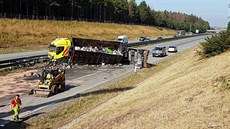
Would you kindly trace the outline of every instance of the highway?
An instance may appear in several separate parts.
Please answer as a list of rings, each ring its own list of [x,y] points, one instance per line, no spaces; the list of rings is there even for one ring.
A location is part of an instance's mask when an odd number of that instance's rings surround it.
[[[11,60],[21,58],[25,58],[33,56],[39,56],[46,55],[48,51],[49,50],[40,50],[40,51],[24,52],[20,53],[4,54],[0,54],[0,62],[3,61],[7,60]],[[135,43],[139,43],[141,41],[129,41],[129,44]],[[173,37],[171,36],[166,36],[168,37],[163,37],[163,39]],[[156,40],[156,38],[152,38],[151,40]]]
[[[168,58],[170,56],[175,54],[177,53],[168,53],[168,56],[164,57],[164,58],[160,57],[152,57],[152,49],[156,46],[165,46],[167,47],[171,45],[177,46],[178,52],[180,52],[190,48],[199,44],[199,43],[204,41],[204,39],[208,36],[197,36],[199,37],[195,37],[186,39],[177,40],[164,43],[160,44],[151,45],[151,46],[142,47],[142,48],[147,49],[151,50],[150,51],[148,61],[148,63],[155,63],[165,58]]]
[[[111,81],[116,79],[119,77],[124,76],[128,73],[132,72],[133,70],[133,66],[125,65],[121,66],[90,66],[92,67],[86,66],[75,66],[71,69],[67,70],[67,78],[66,76],[67,89],[66,91],[48,98],[37,97],[33,96],[25,95],[21,96],[21,98],[23,102],[23,109],[21,114],[20,115],[21,118],[25,118],[30,116],[36,113],[43,113],[47,107],[52,106],[61,102],[74,98],[78,97],[80,93],[99,89],[100,87],[104,86],[105,82],[107,84]],[[156,46],[166,46],[173,45],[177,46],[179,52],[180,52],[197,45],[204,40],[207,36],[197,36],[199,37],[195,37],[177,40],[176,41],[172,41],[161,44],[150,45],[142,48],[148,48],[150,51],[148,63],[154,64],[173,55],[175,54],[168,54],[168,56],[164,57],[152,57],[152,49]],[[9,106],[2,106],[4,107],[0,107],[0,125],[3,125],[11,121],[11,117],[12,113],[9,112]],[[4,103],[6,104],[10,102],[10,100],[9,100]]]
[[[0,61],[8,60],[20,58],[24,58],[32,56],[36,56],[45,55],[48,53],[48,50],[42,50],[40,51],[27,52],[19,53],[5,54],[1,54],[0,57]]]

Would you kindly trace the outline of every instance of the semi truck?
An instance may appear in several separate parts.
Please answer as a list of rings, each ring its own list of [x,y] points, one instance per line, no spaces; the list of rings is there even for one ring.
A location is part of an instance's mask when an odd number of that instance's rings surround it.
[[[120,42],[124,44],[128,44],[128,36],[124,35],[120,35],[122,36],[118,36],[117,41]]]
[[[60,64],[66,63],[71,66],[75,64],[87,64],[91,65],[110,64],[122,64],[127,63],[135,65],[139,68],[143,67],[147,67],[148,50],[143,49],[127,48],[127,40],[126,36],[123,36],[124,40],[121,40],[122,37],[118,37],[118,41],[110,41],[90,39],[80,38],[72,38],[72,40],[65,38],[58,38],[52,42],[51,42],[49,47],[48,58],[50,58],[50,65],[42,70],[42,74],[40,77],[40,81],[37,86],[37,88],[31,90],[30,95],[36,94],[37,96],[41,96],[48,97],[64,91],[65,89],[65,70],[63,67],[59,67],[59,63]]]
[[[59,38],[51,42],[49,47],[48,58],[50,58],[53,63],[58,64],[62,63],[75,64],[103,64],[101,63],[108,64],[116,64],[123,63],[126,55],[126,59],[127,57],[127,42],[113,41],[97,40],[93,39],[77,38],[72,38],[72,42],[70,39],[64,38]]]

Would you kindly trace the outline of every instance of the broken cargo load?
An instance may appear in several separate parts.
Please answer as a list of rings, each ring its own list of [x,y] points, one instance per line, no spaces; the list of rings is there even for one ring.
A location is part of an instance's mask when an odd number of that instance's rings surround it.
[[[122,63],[124,59],[124,54],[127,53],[127,45],[124,44],[120,42],[114,41],[97,40],[93,39],[76,38],[72,38],[72,43],[69,39],[65,38],[58,38],[51,43],[49,49],[48,57],[58,64],[62,63],[75,64],[103,64],[101,63],[110,64],[115,64]]]

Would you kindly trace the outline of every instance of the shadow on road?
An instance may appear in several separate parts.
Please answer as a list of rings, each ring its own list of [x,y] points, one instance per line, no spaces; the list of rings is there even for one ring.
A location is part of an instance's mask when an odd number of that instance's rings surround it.
[[[10,122],[12,121],[0,119],[0,129],[19,129],[17,127],[19,126],[15,126],[11,128],[8,128],[7,124],[5,126],[5,123],[12,123]]]
[[[6,117],[12,115],[13,113],[13,111],[8,111],[10,112],[1,112],[0,114],[0,118]]]
[[[2,107],[8,106],[6,105],[0,105],[0,109]]]
[[[148,62],[147,67],[150,68],[152,67],[157,65],[154,64],[149,63]]]
[[[66,85],[65,91],[69,90],[73,88],[75,88],[79,86],[80,86],[80,84],[78,85]]]
[[[27,117],[24,117],[22,121],[18,122],[12,121],[8,121],[6,125],[3,126],[5,127],[0,127],[0,129],[26,129],[24,128],[31,126],[27,123],[23,121],[25,121],[31,118],[32,117],[37,116],[44,113],[43,111],[42,113],[38,113],[31,115]],[[1,118],[0,121],[2,121]]]
[[[136,87],[126,87],[124,88],[120,88],[106,89],[102,89],[97,91],[87,92],[89,93],[80,94],[81,97],[88,96],[88,95],[103,94],[117,92],[121,92],[133,89],[134,88]]]
[[[3,129],[24,129],[22,128],[26,126],[26,127],[30,126],[26,123],[22,121],[18,122],[16,122],[12,121],[8,123],[3,127],[2,128]],[[0,129],[1,129],[1,128],[0,128]]]

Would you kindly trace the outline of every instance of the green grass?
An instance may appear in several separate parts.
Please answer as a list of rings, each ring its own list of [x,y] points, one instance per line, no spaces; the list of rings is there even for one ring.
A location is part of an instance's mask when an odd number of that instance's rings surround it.
[[[218,55],[225,52],[230,50],[230,30],[226,30],[221,32],[217,35],[215,35],[210,38],[206,38],[206,41],[202,43],[201,44],[200,51],[198,51],[198,53],[202,58],[206,58]]]

